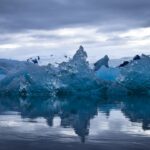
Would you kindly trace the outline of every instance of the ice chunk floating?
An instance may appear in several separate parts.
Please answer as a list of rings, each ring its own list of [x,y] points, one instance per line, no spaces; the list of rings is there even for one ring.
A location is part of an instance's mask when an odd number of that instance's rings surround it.
[[[57,67],[52,64],[49,64],[44,66],[40,66],[32,61],[20,61],[1,59],[0,62],[0,95],[5,95],[29,96],[44,96],[53,97],[70,95],[74,95],[100,97],[111,94],[108,92],[114,93],[119,90],[122,91],[121,94],[132,94],[136,93],[141,94],[150,94],[150,57],[145,55],[139,56],[135,56],[132,60],[127,63],[123,65],[122,64],[117,67],[109,67],[109,58],[107,55],[95,63],[94,62],[94,67],[92,70],[91,66],[87,60],[87,54],[81,45],[75,54],[75,55],[66,62],[59,63]]]
[[[100,92],[103,87],[101,86],[102,82],[96,78],[95,73],[90,67],[89,64],[86,59],[87,59],[87,54],[84,50],[82,46],[81,45],[79,49],[76,53],[68,62],[63,62],[61,63],[56,67],[51,64],[49,64],[46,66],[40,66],[31,62],[27,61],[28,62],[11,61],[14,63],[9,63],[9,60],[5,60],[4,59],[2,63],[0,63],[0,67],[7,71],[5,77],[1,78],[0,83],[0,94],[3,95],[12,95],[31,96],[35,96],[39,95],[43,96],[50,96],[74,94],[74,93],[78,94],[85,92],[86,94],[90,94],[91,92],[99,94],[102,92]]]
[[[124,67],[121,69],[121,73],[119,77],[118,78],[118,82],[128,89],[129,93],[131,94],[138,93],[145,94],[149,94],[150,90],[150,57],[145,55],[140,56],[142,57],[137,57],[137,56]]]

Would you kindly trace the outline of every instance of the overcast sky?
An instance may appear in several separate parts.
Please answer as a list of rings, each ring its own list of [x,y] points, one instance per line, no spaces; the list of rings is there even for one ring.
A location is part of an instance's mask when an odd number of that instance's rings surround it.
[[[66,54],[71,55],[75,53],[79,45],[83,45],[90,58],[95,60],[107,54],[112,58],[116,58],[128,56],[132,56],[138,53],[143,53],[150,54],[150,0],[0,0],[0,57],[2,58],[25,59],[31,56],[41,55],[43,56],[52,54],[57,55],[62,55]]]

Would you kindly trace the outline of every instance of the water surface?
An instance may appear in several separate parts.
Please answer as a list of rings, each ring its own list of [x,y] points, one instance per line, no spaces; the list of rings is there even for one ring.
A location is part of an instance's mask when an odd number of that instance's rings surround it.
[[[37,98],[29,98],[31,99],[23,98],[5,98],[0,98],[0,150],[19,149],[27,150],[37,149],[41,150],[46,149],[104,149],[127,149],[150,150],[150,97],[127,97],[115,99],[109,99],[105,98],[96,100],[95,99],[81,98],[70,98],[57,99]]]

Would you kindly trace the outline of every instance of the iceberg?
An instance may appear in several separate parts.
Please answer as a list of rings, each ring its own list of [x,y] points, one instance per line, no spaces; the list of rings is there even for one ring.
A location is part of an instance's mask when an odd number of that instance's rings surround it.
[[[122,68],[121,67],[121,72],[117,80],[117,82],[118,82],[124,86],[126,88],[127,88],[130,94],[136,93],[137,94],[148,94],[150,91],[150,57],[145,55],[143,55],[139,58],[141,59],[134,59],[126,66]]]
[[[109,59],[107,55],[95,63],[95,67],[93,70],[90,65],[90,64],[87,60],[87,53],[81,45],[72,58],[67,61],[60,63],[56,66],[52,64],[50,64],[43,66],[38,65],[31,62],[0,59],[0,95],[9,95],[26,97],[27,96],[38,96],[59,97],[71,95],[81,96],[87,98],[92,97],[96,98],[101,96],[116,95],[119,90],[122,95],[126,93],[132,94],[133,93],[150,93],[150,57],[145,55],[139,56],[135,56],[127,65],[120,67],[108,67]]]
[[[28,62],[10,61],[13,63],[10,63],[8,59],[4,61],[6,65],[4,65],[0,61],[0,66],[3,66],[5,70],[8,70],[7,75],[1,80],[0,81],[0,94],[3,95],[10,95],[33,96],[42,95],[47,96],[51,96],[71,94],[80,94],[84,92],[86,96],[86,94],[90,95],[91,92],[98,94],[99,94],[102,87],[103,86],[99,86],[103,83],[102,82],[96,78],[94,71],[91,69],[89,64],[87,60],[87,54],[82,46],[80,46],[80,47],[75,54],[72,59],[71,59],[67,62],[63,62],[58,65],[58,67],[56,67],[50,64],[46,66],[40,66],[30,62]]]
[[[87,54],[84,50],[82,46],[80,46],[73,58],[66,62],[61,63],[58,67],[58,73],[59,79],[64,86],[61,89],[60,87],[59,93],[61,93],[65,92],[65,94],[69,92],[70,93],[75,92],[76,95],[83,93],[89,95],[92,93],[97,92],[94,94],[99,94],[102,87],[102,83],[99,79],[98,81],[96,75],[95,77],[95,73],[90,67],[89,62],[87,62]]]
[[[5,78],[0,81],[0,94],[12,95],[16,94],[17,95],[22,92],[25,93],[25,90],[29,95],[34,93],[37,94],[43,93],[44,94],[45,94],[49,93],[50,87],[51,89],[50,85],[52,84],[52,79],[51,79],[46,71],[45,67],[40,67],[30,63],[25,63],[23,68],[17,71],[17,70],[13,72],[8,74]]]
[[[96,75],[99,79],[109,81],[116,81],[117,78],[120,74],[120,69],[118,68],[108,68],[104,66],[102,66],[97,72],[96,70]]]
[[[102,66],[109,67],[108,62],[109,62],[109,58],[106,54],[104,57],[99,60],[95,63],[94,64],[94,69],[95,71],[99,70]]]

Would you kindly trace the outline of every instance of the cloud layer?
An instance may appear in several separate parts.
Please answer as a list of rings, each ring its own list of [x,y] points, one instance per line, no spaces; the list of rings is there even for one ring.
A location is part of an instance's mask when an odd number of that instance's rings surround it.
[[[120,57],[129,55],[133,55],[136,53],[148,53],[150,34],[150,10],[150,0],[128,0],[124,1],[116,0],[45,0],[0,0],[0,49],[1,57],[25,58],[31,55],[43,55],[49,53],[65,53],[72,54],[80,44],[84,44],[91,58],[99,56],[100,57],[106,53],[114,57]]]

